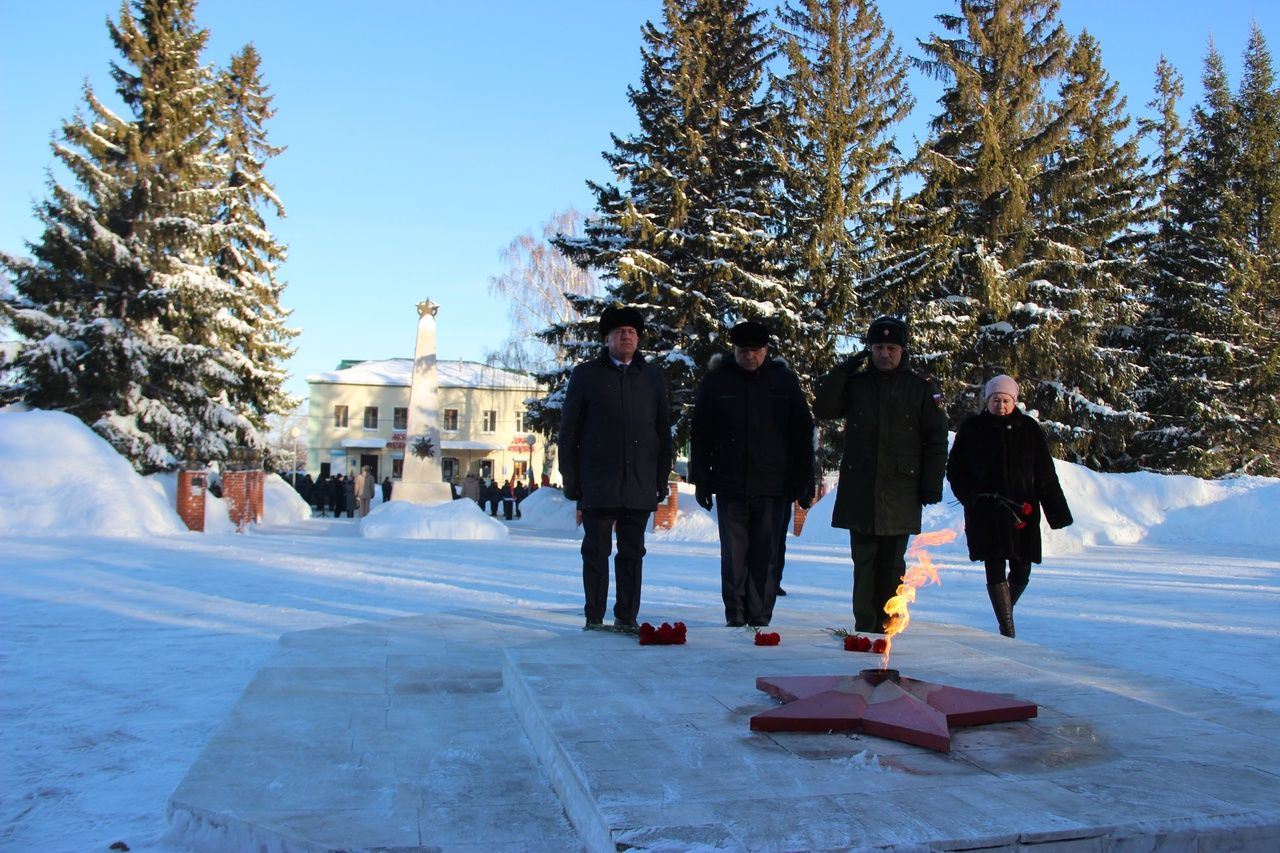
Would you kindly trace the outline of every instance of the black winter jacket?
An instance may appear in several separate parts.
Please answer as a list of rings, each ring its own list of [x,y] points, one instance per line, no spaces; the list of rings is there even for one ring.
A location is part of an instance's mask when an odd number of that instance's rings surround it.
[[[691,428],[690,480],[715,494],[739,497],[775,496],[793,500],[805,495],[812,496],[814,485],[814,421],[797,376],[782,359],[767,358],[758,371],[750,372],[743,370],[732,356],[717,356],[698,387]]]
[[[1011,415],[1000,417],[985,411],[967,418],[958,429],[947,465],[947,477],[955,496],[964,506],[966,536],[970,560],[1007,559],[1036,564],[1042,560],[1040,526],[1041,510],[1051,529],[1069,526],[1073,520],[1040,425],[1016,408]],[[1023,504],[1029,505],[1030,513],[1023,513]]]
[[[666,490],[673,457],[669,407],[665,383],[660,371],[637,353],[625,370],[614,363],[604,348],[598,357],[573,368],[565,395],[558,439],[558,463],[566,496],[579,501],[583,509],[628,509],[652,511],[657,506],[659,489]]]

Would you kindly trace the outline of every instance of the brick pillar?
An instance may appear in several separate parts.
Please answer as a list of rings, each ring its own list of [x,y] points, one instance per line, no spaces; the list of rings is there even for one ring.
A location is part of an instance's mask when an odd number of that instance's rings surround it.
[[[264,517],[265,471],[261,469],[250,471],[252,522],[260,524]]]
[[[668,498],[665,502],[658,505],[653,515],[654,530],[661,529],[669,529],[674,526],[678,513],[679,504],[677,482],[670,482]]]
[[[253,507],[249,481],[251,472],[243,470],[228,470],[223,472],[222,479],[222,498],[227,503],[229,518],[236,526],[238,530],[243,530],[246,524],[250,523],[253,519],[252,513]]]
[[[801,510],[799,503],[795,503],[791,508],[791,535],[797,537],[804,528],[804,521],[809,515],[809,510]],[[818,494],[814,495],[813,502],[817,504],[827,492],[827,484],[818,479]]]
[[[803,529],[808,510],[796,503],[793,504],[792,525],[792,530],[793,536],[799,536]]]
[[[204,532],[205,497],[208,485],[208,472],[203,470],[191,470],[183,469],[178,472],[178,480],[176,502],[176,510],[189,530],[199,532]]]

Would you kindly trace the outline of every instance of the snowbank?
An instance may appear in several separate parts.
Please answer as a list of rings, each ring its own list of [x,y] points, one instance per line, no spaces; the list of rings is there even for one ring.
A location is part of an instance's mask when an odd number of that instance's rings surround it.
[[[139,537],[183,533],[187,530],[160,484],[143,477],[103,439],[74,417],[61,412],[7,410],[0,412],[0,536],[100,536]]]
[[[524,524],[551,530],[573,531],[576,527],[576,507],[574,502],[567,500],[559,489],[548,487],[540,487],[525,498],[520,504],[521,519]]]
[[[374,507],[366,517],[360,521],[361,536],[373,539],[439,539],[462,540],[505,540],[510,535],[505,525],[484,513],[474,501],[464,499],[428,506],[393,500]]]
[[[709,512],[697,505],[695,498],[695,490],[692,484],[683,482],[678,484],[678,513],[673,528],[655,531],[651,535],[657,540],[671,542],[715,543],[719,541],[718,522],[715,507]]]

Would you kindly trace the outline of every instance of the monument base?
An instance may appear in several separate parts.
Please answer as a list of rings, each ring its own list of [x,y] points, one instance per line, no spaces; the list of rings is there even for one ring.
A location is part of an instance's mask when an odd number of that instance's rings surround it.
[[[402,501],[422,505],[431,505],[447,503],[453,500],[452,490],[448,483],[440,482],[408,482],[402,481],[394,485],[392,496],[392,501]]]

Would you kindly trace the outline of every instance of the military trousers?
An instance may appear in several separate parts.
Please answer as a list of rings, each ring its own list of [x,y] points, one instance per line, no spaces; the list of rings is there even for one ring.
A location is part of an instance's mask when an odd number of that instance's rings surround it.
[[[852,557],[854,565],[854,582],[852,606],[856,631],[883,633],[886,617],[884,606],[895,594],[906,571],[905,554],[910,534],[879,536],[850,531]]]

